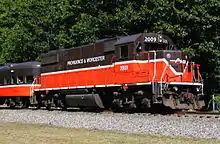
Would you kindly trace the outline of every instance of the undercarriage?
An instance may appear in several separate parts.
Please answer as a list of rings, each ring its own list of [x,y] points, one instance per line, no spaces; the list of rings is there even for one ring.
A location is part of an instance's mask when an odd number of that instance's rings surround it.
[[[9,107],[14,108],[16,107],[25,108],[29,107],[30,105],[34,106],[38,108],[45,107],[49,110],[53,107],[61,108],[65,110],[71,107],[76,107],[81,109],[88,108],[104,110],[109,109],[116,111],[122,110],[151,111],[165,107],[174,110],[185,110],[189,109],[200,110],[204,108],[205,104],[202,92],[200,86],[182,85],[162,85],[162,90],[160,85],[154,85],[154,87],[151,85],[145,86],[126,86],[105,88],[79,89],[73,89],[52,91],[45,91],[35,92],[35,95],[31,97],[8,97],[4,99],[1,99],[1,102],[7,104]]]

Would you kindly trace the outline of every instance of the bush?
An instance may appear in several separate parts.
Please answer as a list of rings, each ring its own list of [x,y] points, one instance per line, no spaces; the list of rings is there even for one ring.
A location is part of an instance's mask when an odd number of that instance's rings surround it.
[[[214,96],[215,101],[215,110],[220,111],[220,94],[216,94],[214,95],[215,97]],[[212,104],[213,106],[212,99],[213,98],[211,98],[208,105],[208,109],[212,109]],[[211,97],[212,97],[212,96],[211,95]]]

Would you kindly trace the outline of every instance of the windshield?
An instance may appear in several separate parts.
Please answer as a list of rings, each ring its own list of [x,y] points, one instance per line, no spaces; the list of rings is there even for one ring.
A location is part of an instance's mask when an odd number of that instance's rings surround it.
[[[145,51],[158,50],[166,50],[166,47],[165,46],[161,44],[149,43],[145,43]]]

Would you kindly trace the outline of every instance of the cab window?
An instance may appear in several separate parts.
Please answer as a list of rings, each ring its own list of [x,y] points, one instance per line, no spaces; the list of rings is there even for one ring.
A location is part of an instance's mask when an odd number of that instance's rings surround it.
[[[154,44],[147,44],[146,42],[145,47],[145,51],[158,50],[163,50],[166,49],[162,46],[164,45]]]
[[[142,47],[141,43],[138,43],[137,47],[136,48],[136,52],[139,53],[142,51]]]

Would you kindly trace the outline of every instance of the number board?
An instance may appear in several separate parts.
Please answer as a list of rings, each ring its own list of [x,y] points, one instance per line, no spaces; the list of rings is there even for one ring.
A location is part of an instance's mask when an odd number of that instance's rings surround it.
[[[146,42],[155,43],[157,42],[157,37],[152,36],[148,36],[144,38],[145,43]]]

